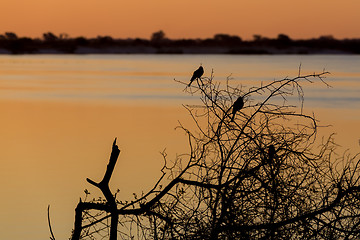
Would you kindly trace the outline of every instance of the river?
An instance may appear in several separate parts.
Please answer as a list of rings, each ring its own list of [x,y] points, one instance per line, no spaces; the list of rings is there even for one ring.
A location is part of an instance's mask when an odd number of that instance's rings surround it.
[[[208,78],[213,71],[214,79],[222,83],[230,76],[230,84],[248,87],[278,79],[297,76],[300,68],[302,74],[326,71],[330,72],[324,79],[331,87],[319,81],[304,85],[305,97],[304,108],[310,112],[314,112],[322,125],[332,125],[321,132],[325,135],[336,131],[336,141],[345,149],[349,148],[353,152],[359,151],[360,129],[360,55],[155,55],[0,55],[0,156],[1,166],[0,170],[1,192],[0,205],[2,209],[0,239],[48,239],[46,208],[50,203],[53,231],[58,239],[65,239],[70,236],[74,218],[74,210],[79,198],[86,196],[82,191],[86,188],[95,196],[100,196],[99,192],[85,181],[86,177],[99,181],[104,172],[114,138],[117,137],[121,152],[110,188],[120,190],[119,199],[129,198],[133,192],[139,193],[148,189],[160,174],[162,159],[159,153],[166,149],[170,158],[187,151],[186,137],[183,132],[174,129],[180,122],[191,125],[191,119],[181,104],[198,103],[199,99],[184,92],[184,86],[173,80],[188,82],[193,72],[201,63]]]

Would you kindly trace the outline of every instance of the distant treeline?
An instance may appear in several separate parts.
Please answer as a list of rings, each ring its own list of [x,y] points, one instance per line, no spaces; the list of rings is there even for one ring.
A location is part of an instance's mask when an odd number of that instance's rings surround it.
[[[11,54],[52,53],[75,53],[79,54],[84,53],[170,53],[185,54],[189,53],[214,54],[360,54],[360,39],[336,39],[330,35],[317,38],[301,40],[295,40],[284,34],[280,34],[275,38],[269,38],[258,35],[254,35],[253,40],[244,40],[240,37],[226,34],[216,34],[213,38],[201,39],[168,39],[163,31],[159,31],[152,34],[151,39],[143,39],[139,38],[131,39],[115,39],[109,36],[99,36],[95,38],[76,37],[72,38],[65,34],[56,35],[50,32],[44,33],[42,38],[38,38],[18,37],[15,33],[9,32],[0,35],[0,53]]]

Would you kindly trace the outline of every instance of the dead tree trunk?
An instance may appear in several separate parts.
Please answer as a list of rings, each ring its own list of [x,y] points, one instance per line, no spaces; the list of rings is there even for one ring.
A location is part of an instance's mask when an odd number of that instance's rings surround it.
[[[94,209],[98,210],[102,210],[110,213],[111,215],[110,236],[110,240],[117,240],[117,233],[118,217],[116,200],[109,187],[109,183],[120,152],[119,148],[116,144],[116,137],[112,146],[112,150],[108,165],[106,171],[102,180],[98,183],[88,178],[87,177],[87,181],[91,184],[100,189],[106,199],[106,204],[94,203],[88,203],[80,201],[77,206],[75,212],[75,220],[74,229],[71,240],[79,240],[81,235],[82,225],[82,214],[84,210]]]

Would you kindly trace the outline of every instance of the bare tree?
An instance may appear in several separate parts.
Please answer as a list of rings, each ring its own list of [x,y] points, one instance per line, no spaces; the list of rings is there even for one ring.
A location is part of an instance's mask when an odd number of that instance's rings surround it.
[[[299,75],[293,78],[286,78],[270,82],[257,87],[231,86],[229,78],[224,85],[214,81],[213,75],[199,79],[186,92],[200,97],[201,103],[197,105],[184,105],[192,117],[194,125],[191,129],[181,124],[179,128],[187,134],[190,151],[170,161],[164,151],[162,155],[164,162],[161,176],[150,191],[134,197],[131,201],[116,200],[116,194],[112,194],[108,186],[119,152],[115,141],[107,170],[102,181],[98,183],[88,179],[89,183],[101,189],[106,199],[80,200],[76,210],[75,223],[72,240],[85,239],[119,238],[124,239],[354,239],[360,237],[360,211],[359,160],[358,155],[345,154],[340,156],[335,154],[336,145],[332,136],[322,141],[317,140],[318,123],[313,115],[304,114],[302,109],[303,93],[302,82],[312,83],[317,80],[326,84],[322,79],[329,73],[325,72],[303,75],[299,71]],[[231,122],[233,102],[241,96],[244,104]],[[298,98],[299,106],[288,103]],[[178,81],[185,86],[188,84]]]

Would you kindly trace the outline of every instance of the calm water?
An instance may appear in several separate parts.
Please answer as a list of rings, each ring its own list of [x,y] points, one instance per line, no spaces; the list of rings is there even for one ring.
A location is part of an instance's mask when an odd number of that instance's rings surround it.
[[[325,79],[333,88],[329,88],[320,82],[305,86],[305,108],[316,113],[324,125],[332,124],[331,128],[322,133],[337,132],[339,143],[356,151],[360,150],[358,142],[360,135],[359,125],[360,117],[360,55],[318,55],[314,56],[298,55],[273,56],[199,55],[36,55],[14,56],[0,55],[0,159],[2,166],[0,170],[1,192],[0,239],[48,239],[46,212],[47,205],[51,204],[52,221],[55,234],[58,239],[67,239],[70,235],[74,217],[74,208],[86,187],[96,197],[100,193],[86,183],[85,178],[100,179],[105,170],[114,137],[118,137],[118,144],[122,151],[112,181],[112,189],[120,188],[120,199],[128,199],[132,192],[140,192],[149,188],[158,176],[162,161],[159,152],[166,148],[170,158],[187,151],[186,139],[183,132],[173,130],[178,124],[178,120],[190,126],[189,117],[180,104],[197,102],[196,97],[190,97],[183,92],[184,87],[173,80],[188,82],[193,71],[202,63],[205,69],[205,76],[209,76],[213,68],[216,81],[223,81],[231,75],[232,83],[249,86],[276,79],[297,76],[300,63],[304,75],[325,70],[332,73]]]
[[[181,91],[182,86],[173,81],[174,78],[186,82],[194,69],[201,63],[205,68],[205,75],[209,76],[213,69],[216,80],[220,81],[231,75],[234,83],[256,84],[260,81],[265,81],[296,76],[300,63],[304,74],[326,70],[332,73],[325,79],[333,88],[327,89],[324,85],[315,84],[306,91],[306,99],[317,106],[325,107],[358,108],[360,103],[360,79],[360,55],[323,55],[309,56],[305,55],[257,56],[205,55],[51,55],[2,56],[0,58],[0,98],[5,99],[73,101],[105,101],[115,103],[124,102],[144,104],[144,101],[159,104],[176,104],[184,102],[183,98],[189,98]]]

